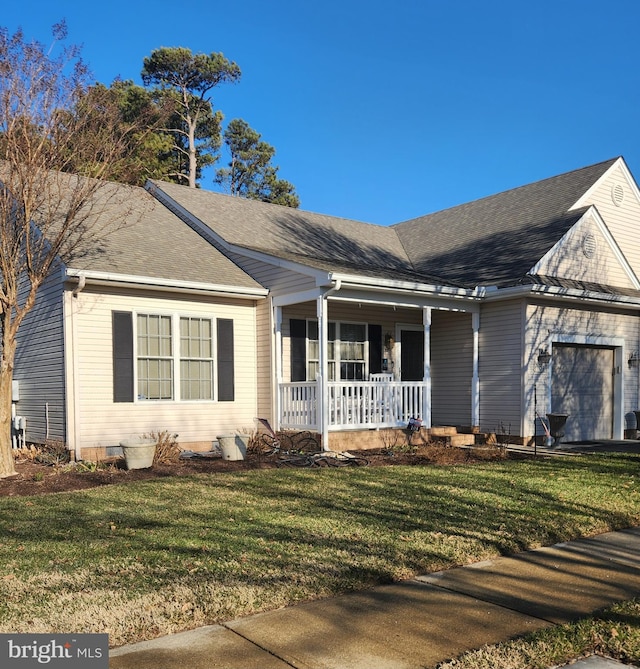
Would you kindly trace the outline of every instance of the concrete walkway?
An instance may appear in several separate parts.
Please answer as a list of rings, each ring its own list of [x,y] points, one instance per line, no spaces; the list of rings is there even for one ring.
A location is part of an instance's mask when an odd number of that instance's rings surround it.
[[[556,545],[419,577],[403,582],[324,600],[311,602],[111,650],[109,667],[113,669],[288,669],[408,669],[430,667],[465,652],[546,627],[571,621],[619,601],[640,596],[640,527]],[[592,657],[572,665],[573,669],[611,669],[619,665],[611,660]]]

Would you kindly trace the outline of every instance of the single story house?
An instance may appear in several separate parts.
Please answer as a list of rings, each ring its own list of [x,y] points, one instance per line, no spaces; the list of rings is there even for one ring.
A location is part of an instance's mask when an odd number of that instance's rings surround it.
[[[640,344],[640,192],[623,158],[619,157],[452,208],[387,227],[287,208],[157,181],[130,192],[145,212],[105,240],[102,254],[78,260],[51,277],[36,308],[21,331],[15,377],[19,384],[18,414],[26,417],[27,440],[60,439],[81,459],[111,452],[125,436],[164,430],[175,432],[184,448],[206,448],[222,432],[255,427],[254,417],[267,417],[276,428],[317,431],[325,448],[341,450],[359,443],[377,446],[376,431],[406,426],[413,416],[427,426],[452,426],[484,432],[504,432],[527,443],[543,430],[540,418],[549,413],[567,414],[565,440],[621,438],[639,404]]]

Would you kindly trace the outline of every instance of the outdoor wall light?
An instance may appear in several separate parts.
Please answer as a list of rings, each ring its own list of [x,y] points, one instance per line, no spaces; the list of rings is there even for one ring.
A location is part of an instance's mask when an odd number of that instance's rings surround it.
[[[394,338],[391,334],[392,333],[386,333],[384,337],[384,342],[385,348],[390,351],[393,347],[395,343]]]
[[[635,351],[633,352],[632,352],[628,360],[629,369],[630,368],[636,368],[640,366],[640,357],[636,351]]]
[[[539,354],[537,359],[538,367],[541,371],[548,366],[551,360],[551,354],[546,347],[539,349]]]

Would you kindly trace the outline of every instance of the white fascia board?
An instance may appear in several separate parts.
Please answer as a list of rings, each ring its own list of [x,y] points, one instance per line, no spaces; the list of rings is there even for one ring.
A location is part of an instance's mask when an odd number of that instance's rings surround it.
[[[562,237],[527,273],[534,275],[538,274],[539,267],[550,257],[555,253],[558,247],[562,244],[569,233],[584,221],[590,218],[594,221],[597,227],[608,243],[617,260],[618,260],[635,289],[640,289],[640,282],[625,257],[616,241],[610,232],[606,224],[595,205],[591,205],[580,219]]]
[[[640,309],[640,298],[621,295],[615,295],[571,288],[533,284],[529,285],[519,286],[492,290],[484,295],[484,301],[497,301],[517,298],[532,297],[539,297],[572,302],[573,303],[601,303],[605,302],[623,308]]]
[[[591,199],[593,192],[600,187],[602,181],[608,177],[611,172],[620,167],[623,174],[631,190],[639,203],[640,201],[640,191],[623,158],[619,157],[613,164],[576,202],[569,210],[578,209],[588,205],[592,204]]]
[[[626,164],[624,160],[620,157],[620,165],[622,169],[623,174],[629,186],[631,191],[636,199],[636,201],[640,203],[640,190],[634,178]]]
[[[416,293],[392,293],[388,290],[385,295],[380,295],[371,291],[364,290],[360,292],[353,290],[346,294],[336,293],[329,298],[332,302],[340,302],[398,308],[422,309],[426,307],[438,310],[472,313],[479,313],[481,305],[479,300],[462,300],[458,298],[452,298]]]
[[[588,215],[592,216],[598,228],[608,242],[614,254],[624,269],[628,277],[636,289],[640,289],[640,281],[626,259],[618,244],[612,235],[604,220],[595,206],[592,206],[585,214],[581,220]]]
[[[176,282],[176,281],[162,278],[100,272],[66,268],[63,272],[63,279],[78,278],[84,278],[84,280],[96,285],[107,285],[130,286],[161,289],[173,292],[198,293],[248,299],[265,298],[268,294],[268,290],[263,288],[250,288],[239,286],[233,286],[187,281]]]
[[[228,251],[251,259],[260,261],[270,265],[295,272],[313,278],[319,287],[326,287],[332,284],[332,276],[330,272],[316,269],[295,261],[289,260],[263,252],[232,244],[227,244]]]
[[[169,196],[154,184],[147,184],[147,188],[155,198],[189,225],[205,236],[215,247],[228,253],[233,253],[278,267],[291,270],[314,278],[317,286],[326,286],[331,284],[329,273],[314,269],[302,264],[275,256],[268,253],[246,248],[229,242],[218,233]]]
[[[187,209],[178,203],[155,184],[148,181],[145,185],[145,188],[151,195],[179,218],[196,230],[204,234],[205,238],[209,237],[208,241],[216,247],[228,248],[228,244],[221,236],[195,216]]]
[[[431,306],[464,311],[473,311],[477,309],[480,300],[485,292],[485,288],[463,289],[412,282],[396,281],[352,275],[332,273],[328,275],[324,283],[314,289],[289,293],[272,294],[273,306],[285,306],[313,300],[323,296],[333,301],[358,302],[378,305],[416,307]]]
[[[368,290],[394,292],[406,292],[464,299],[478,299],[482,293],[482,288],[466,289],[439,285],[408,281],[383,279],[383,278],[336,273],[331,273],[331,279],[341,281],[343,288],[364,288]]]
[[[273,306],[280,307],[307,302],[314,301],[326,293],[326,289],[318,288],[298,292],[275,295],[272,296],[272,302]]]

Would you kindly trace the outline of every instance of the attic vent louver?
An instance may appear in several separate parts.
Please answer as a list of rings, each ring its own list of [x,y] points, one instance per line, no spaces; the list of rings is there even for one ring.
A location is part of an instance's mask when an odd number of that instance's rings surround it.
[[[614,204],[619,207],[622,203],[624,198],[624,187],[620,184],[615,184],[612,188],[612,199]]]
[[[584,254],[587,258],[591,258],[595,255],[597,244],[595,236],[589,232],[583,239],[582,246],[582,250]]]

